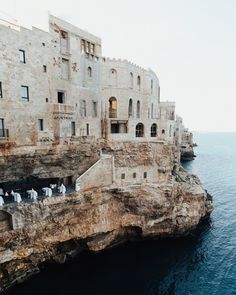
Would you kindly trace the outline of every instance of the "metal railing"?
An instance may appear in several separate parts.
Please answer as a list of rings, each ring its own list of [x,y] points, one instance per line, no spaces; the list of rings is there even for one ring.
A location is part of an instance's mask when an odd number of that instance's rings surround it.
[[[7,129],[0,129],[0,138],[8,138],[9,136],[9,130]]]

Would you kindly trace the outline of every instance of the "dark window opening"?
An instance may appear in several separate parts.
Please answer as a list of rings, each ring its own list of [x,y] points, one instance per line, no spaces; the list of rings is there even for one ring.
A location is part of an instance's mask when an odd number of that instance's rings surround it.
[[[111,123],[111,133],[119,133],[119,124],[117,123]]]
[[[48,104],[49,99],[48,101],[48,98],[45,99]]]
[[[133,178],[136,178],[136,173],[134,171],[133,176]]]
[[[47,72],[47,66],[45,65],[43,65],[43,72],[47,73],[45,72]]]
[[[89,124],[86,124],[86,135],[89,136],[90,134]]]
[[[157,135],[157,126],[155,123],[151,125],[151,137],[156,137]]]
[[[71,124],[71,135],[74,136],[76,135],[76,125],[74,121],[72,121]]]
[[[125,173],[122,173],[121,175],[121,179],[125,179]]]
[[[146,180],[147,176],[147,172],[144,172],[144,176],[143,176]]]
[[[59,91],[57,93],[57,97],[58,103],[63,104],[65,103],[65,92]]]
[[[139,75],[137,78],[137,84],[140,91],[141,81],[141,77]]]
[[[162,134],[165,134],[165,129],[162,129]]]
[[[139,118],[140,118],[140,101],[137,101],[137,113],[136,117]]]
[[[98,102],[94,101],[92,103],[92,115],[95,119],[97,116],[97,103]]]
[[[127,121],[112,121],[111,124],[111,133],[126,133],[128,132]]]
[[[38,119],[38,129],[39,131],[43,131],[44,129],[43,119]]]
[[[140,123],[136,125],[136,137],[144,137],[144,125],[141,123]]]
[[[129,101],[128,113],[128,117],[132,117],[133,113],[132,100],[131,98]]]
[[[45,46],[45,43],[43,41],[42,46]]]
[[[0,80],[0,98],[3,98],[2,86],[2,82]]]
[[[90,67],[89,66],[87,70],[88,74],[88,77],[91,78],[92,76],[92,68]]]
[[[0,118],[0,137],[5,137],[4,132],[4,119],[2,118]]]

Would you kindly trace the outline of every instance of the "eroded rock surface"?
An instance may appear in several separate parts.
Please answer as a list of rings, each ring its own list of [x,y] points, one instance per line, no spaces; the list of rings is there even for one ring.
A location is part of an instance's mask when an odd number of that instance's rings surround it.
[[[200,220],[209,215],[212,210],[212,204],[197,177],[188,175],[182,169],[170,179],[168,183],[164,185],[149,184],[143,185],[130,185],[123,188],[114,186],[97,189],[92,189],[82,193],[75,193],[62,197],[54,197],[32,204],[10,205],[4,209],[11,214],[16,229],[0,233],[0,285],[1,291],[15,282],[23,280],[39,270],[40,264],[46,261],[64,262],[69,257],[76,255],[82,250],[99,251],[123,241],[139,238],[161,237],[186,235],[199,224]]]

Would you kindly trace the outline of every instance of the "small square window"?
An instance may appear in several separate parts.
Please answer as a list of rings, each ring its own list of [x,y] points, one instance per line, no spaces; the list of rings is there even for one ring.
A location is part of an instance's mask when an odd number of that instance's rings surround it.
[[[125,179],[125,173],[122,173],[121,175],[121,179]]]
[[[133,173],[133,178],[136,178],[136,172]]]
[[[144,172],[144,177],[146,180],[147,176],[147,172]]]
[[[47,72],[47,66],[45,65],[43,65],[43,72],[47,73],[45,72]]]
[[[43,41],[42,46],[45,46],[45,43]]]
[[[25,58],[25,51],[21,49],[19,50],[20,62],[22,63],[26,63]]]
[[[29,87],[24,85],[21,85],[21,99],[24,100],[29,101]]]

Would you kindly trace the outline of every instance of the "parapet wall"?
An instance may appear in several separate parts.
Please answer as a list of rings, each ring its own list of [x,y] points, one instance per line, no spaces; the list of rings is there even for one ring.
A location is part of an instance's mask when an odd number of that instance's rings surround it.
[[[101,155],[101,158],[92,166],[79,177],[76,181],[76,188],[80,187],[81,192],[82,191],[90,189],[97,187],[110,186],[113,182],[113,167],[114,163],[113,156],[109,155]]]

